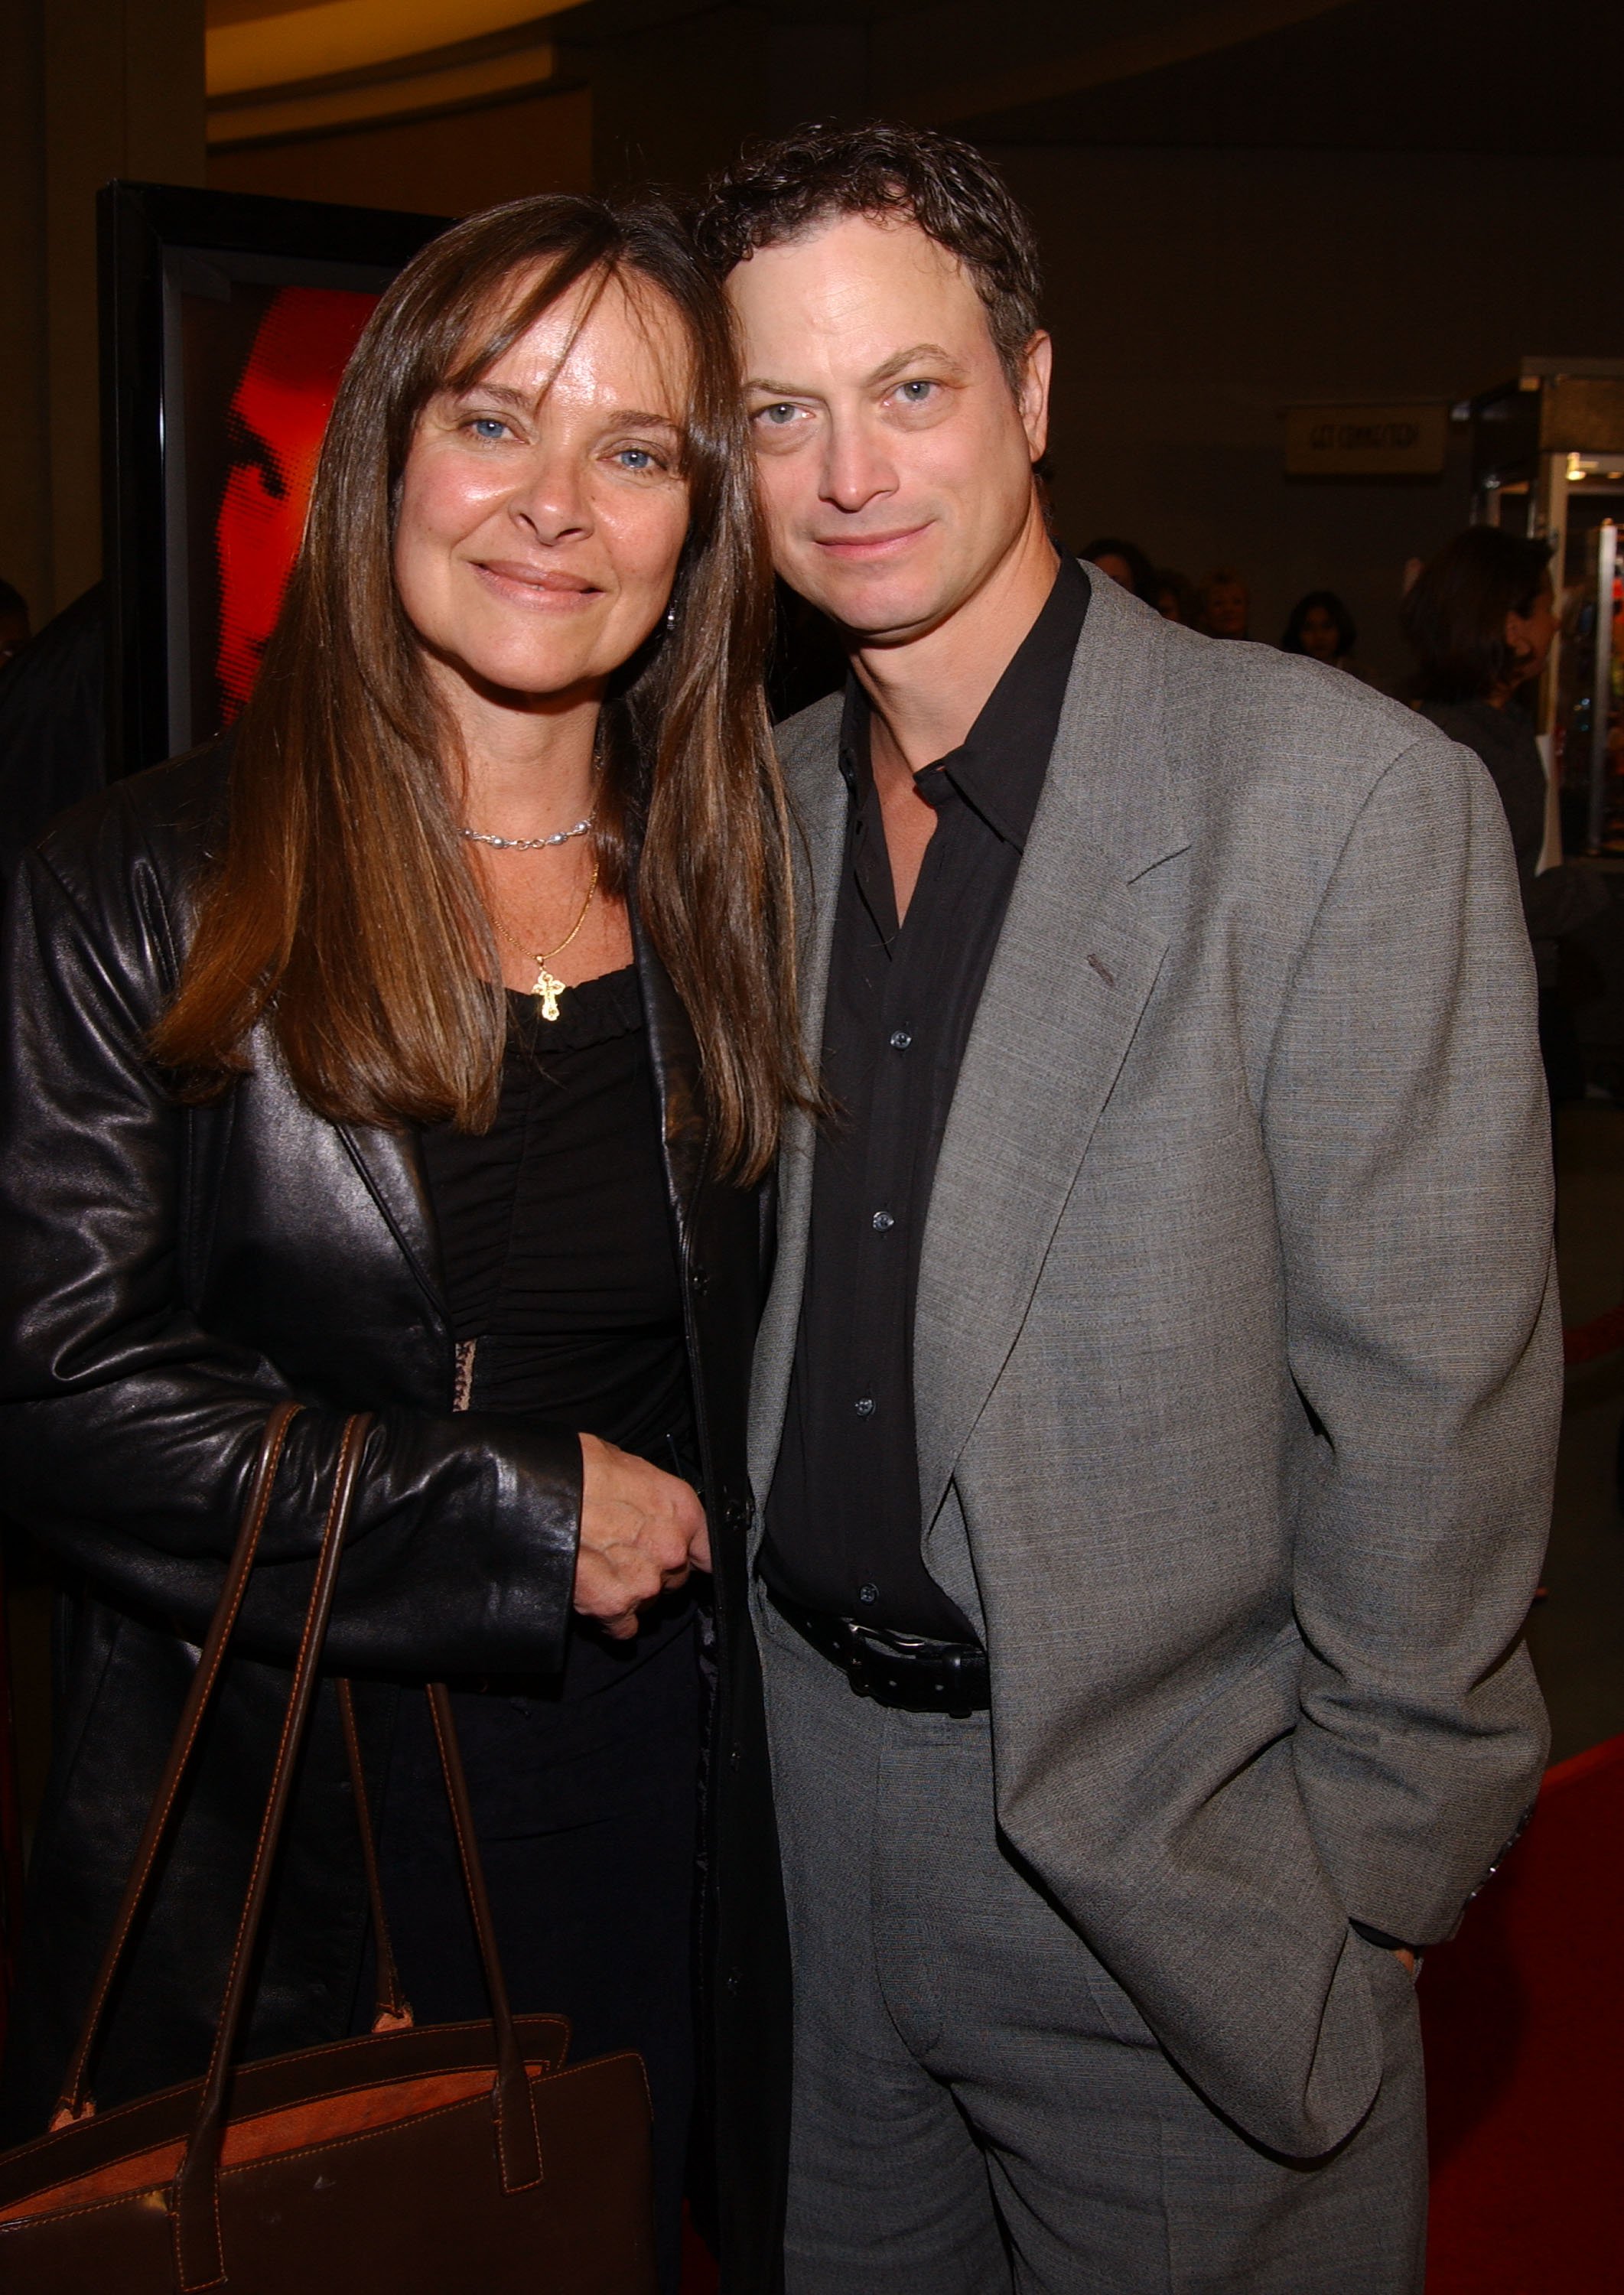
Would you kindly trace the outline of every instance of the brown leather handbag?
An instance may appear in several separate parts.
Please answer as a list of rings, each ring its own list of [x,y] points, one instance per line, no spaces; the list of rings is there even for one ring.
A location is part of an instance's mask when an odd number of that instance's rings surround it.
[[[0,2283],[10,2295],[184,2295],[218,2287],[249,2295],[651,2295],[655,2287],[649,2099],[641,2060],[630,2052],[567,2066],[568,2026],[561,2017],[512,2015],[503,1982],[448,1697],[442,1685],[428,1692],[490,1998],[490,2021],[417,2029],[401,1995],[388,1942],[347,1684],[339,1686],[374,1916],[379,2003],[371,2035],[233,2067],[273,1862],[309,1715],[369,1419],[355,1416],[347,1425],[288,1707],[207,2076],[99,2114],[87,2087],[98,2033],[161,1849],[249,1581],[282,1444],[297,1406],[282,1406],[269,1424],[233,1560],[135,1862],[51,2133],[0,2158]]]

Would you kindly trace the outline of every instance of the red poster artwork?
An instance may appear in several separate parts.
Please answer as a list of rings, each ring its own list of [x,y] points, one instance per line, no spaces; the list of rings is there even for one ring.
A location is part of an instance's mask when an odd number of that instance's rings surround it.
[[[378,298],[372,294],[289,286],[271,296],[230,403],[228,422],[230,465],[215,526],[219,608],[216,671],[223,723],[234,719],[250,693],[300,541],[320,445],[344,368]]]

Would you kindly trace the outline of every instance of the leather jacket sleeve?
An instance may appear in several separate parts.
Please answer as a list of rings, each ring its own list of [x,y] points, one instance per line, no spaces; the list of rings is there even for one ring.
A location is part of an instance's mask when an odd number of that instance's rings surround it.
[[[212,1609],[270,1409],[294,1387],[248,1336],[207,1327],[192,1275],[218,1212],[199,1172],[198,1139],[232,1119],[178,1107],[146,1053],[148,1035],[177,974],[171,898],[151,855],[130,832],[135,809],[115,791],[91,819],[22,859],[6,903],[0,1073],[0,1501],[102,1597],[199,1638]],[[339,1666],[421,1674],[552,1670],[562,1662],[569,1623],[581,1498],[578,1442],[494,1419],[418,1409],[386,1400],[371,1433],[328,1648]],[[247,1644],[273,1656],[291,1651],[306,1597],[347,1409],[372,1405],[359,1334],[333,1333],[333,1376],[299,1379],[300,1410],[288,1437],[241,1630]],[[273,1234],[262,1286],[279,1282]],[[314,1121],[289,1093],[290,1121]],[[296,1229],[298,1202],[275,1215]]]

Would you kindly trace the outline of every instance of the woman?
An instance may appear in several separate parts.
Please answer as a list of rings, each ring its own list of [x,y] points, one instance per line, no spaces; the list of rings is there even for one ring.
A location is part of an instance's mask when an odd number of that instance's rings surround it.
[[[1515,703],[1515,696],[1539,679],[1558,627],[1548,543],[1486,527],[1462,531],[1419,573],[1400,606],[1400,624],[1418,658],[1417,697],[1422,713],[1450,737],[1478,753],[1494,781],[1506,814],[1539,981],[1541,1043],[1554,1098],[1582,1091],[1582,1068],[1558,983],[1559,943],[1595,919],[1607,906],[1606,886],[1599,877],[1564,863],[1541,872],[1547,807],[1546,776],[1530,719]]]
[[[355,1672],[404,1988],[422,2021],[486,2013],[417,1691],[451,1676],[514,2007],[568,2013],[577,2055],[638,2047],[653,2088],[662,2263],[673,2285],[694,2069],[690,1986],[704,1613],[689,1573],[712,1566],[719,1662],[704,1839],[705,2149],[715,2154],[730,2284],[768,2285],[781,2126],[778,2023],[785,1980],[755,1672],[745,1613],[743,1397],[763,1270],[763,1188],[783,1106],[804,1093],[795,1020],[786,827],[759,690],[767,608],[724,310],[665,212],[535,198],[463,223],[421,253],[379,303],[339,392],[290,592],[252,700],[230,741],[126,782],[61,825],[23,864],[10,911],[0,1168],[0,1441],[8,1498],[69,1572],[56,1767],[35,1853],[29,1941],[7,2079],[12,2140],[44,2124],[158,1771],[270,1410],[298,1396],[244,1621],[254,1659],[236,1664],[96,2081],[103,2103],[196,2072],[206,2054],[244,1866],[345,1413],[377,1412],[329,1646],[334,1667]],[[251,2034],[257,2055],[333,2038],[366,2022],[365,1895],[332,1712],[322,1716],[296,1809]]]
[[[1357,643],[1357,629],[1348,608],[1337,594],[1328,590],[1316,590],[1301,598],[1292,611],[1280,642],[1280,649],[1289,654],[1305,656],[1357,675],[1351,661]]]
[[[1198,593],[1187,577],[1176,568],[1163,568],[1155,571],[1154,603],[1163,618],[1186,627],[1194,628],[1198,625],[1200,611]]]

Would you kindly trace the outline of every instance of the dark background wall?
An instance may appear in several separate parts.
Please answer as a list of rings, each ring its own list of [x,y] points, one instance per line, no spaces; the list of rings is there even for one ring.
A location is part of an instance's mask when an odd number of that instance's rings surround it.
[[[341,134],[216,150],[208,156],[208,182],[218,189],[459,216],[529,192],[588,191],[592,184],[592,104],[589,91],[577,86],[558,94],[532,94],[474,110],[362,127]]]
[[[281,0],[0,0],[0,311],[11,354],[0,372],[9,453],[0,459],[0,572],[29,589],[39,619],[94,578],[97,561],[92,204],[97,182],[121,172],[275,194],[456,214],[530,191],[696,184],[744,138],[811,117],[902,116],[970,135],[998,158],[1040,225],[1060,363],[1055,443],[1060,525],[1073,545],[1115,527],[1193,576],[1233,561],[1254,584],[1254,633],[1276,637],[1293,597],[1320,583],[1343,589],[1360,625],[1366,664],[1391,679],[1402,668],[1391,614],[1404,560],[1432,548],[1466,516],[1464,437],[1439,480],[1288,483],[1281,411],[1290,402],[1460,398],[1507,377],[1524,353],[1624,356],[1617,186],[1624,143],[1624,9],[1583,0],[344,0],[381,29],[372,64],[205,97],[201,44],[248,21],[308,26],[322,9]],[[483,74],[507,72],[506,93],[459,95]]]
[[[1466,431],[1456,429],[1447,473],[1439,480],[1289,480],[1284,476],[1284,406],[1318,400],[1455,401],[1511,376],[1523,354],[1624,355],[1624,294],[1613,162],[1505,154],[994,147],[994,154],[1037,220],[1047,263],[1057,366],[1055,433],[1057,510],[1063,533],[1077,546],[1099,531],[1124,531],[1196,578],[1219,562],[1234,561],[1254,584],[1253,635],[1277,640],[1292,601],[1311,586],[1336,587],[1353,608],[1367,666],[1396,677],[1405,666],[1393,614],[1405,559],[1429,553],[1468,516]]]
[[[96,580],[101,559],[95,187],[114,176],[192,185],[203,182],[205,163],[204,0],[0,0],[0,575],[24,592],[37,625]]]
[[[1457,401],[1510,376],[1523,354],[1624,355],[1624,308],[1613,199],[1624,109],[1604,93],[1624,54],[1618,20],[1590,0],[1546,0],[1537,28],[1508,0],[786,0],[681,7],[661,0],[590,0],[547,17],[567,91],[456,116],[211,155],[208,179],[226,185],[459,212],[529,188],[612,188],[651,179],[690,189],[747,136],[819,115],[901,114],[972,135],[1000,162],[1040,227],[1058,360],[1054,446],[1059,526],[1072,545],[1118,530],[1194,578],[1234,563],[1253,586],[1253,634],[1277,638],[1293,600],[1311,586],[1336,587],[1353,608],[1366,668],[1390,683],[1407,670],[1394,612],[1406,559],[1430,553],[1468,514],[1466,431],[1454,429],[1445,474],[1429,480],[1292,481],[1284,476],[1285,406],[1317,401]]]

